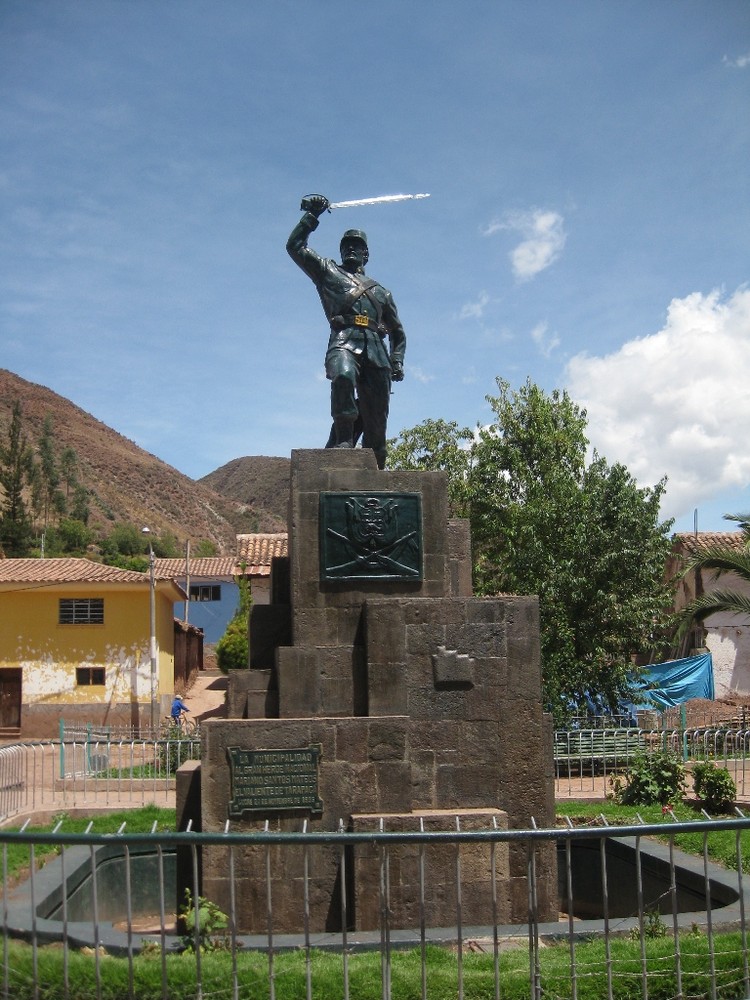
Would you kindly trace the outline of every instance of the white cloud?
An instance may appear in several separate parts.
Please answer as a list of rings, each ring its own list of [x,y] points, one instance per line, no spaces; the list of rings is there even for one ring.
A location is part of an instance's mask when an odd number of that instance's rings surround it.
[[[641,485],[654,485],[665,473],[669,479],[663,509],[664,516],[680,516],[701,502],[731,488],[745,488],[750,480],[750,289],[743,287],[728,297],[717,289],[706,296],[698,292],[670,302],[665,325],[658,332],[626,343],[620,350],[603,358],[579,354],[567,366],[565,384],[572,397],[588,410],[588,432],[592,445],[611,462],[623,462]]]
[[[461,320],[472,318],[477,319],[481,319],[484,315],[486,307],[489,304],[490,298],[486,292],[482,291],[475,302],[469,302],[464,304],[461,308],[458,317]]]
[[[744,69],[750,67],[750,52],[749,52],[735,58],[731,58],[725,55],[723,59],[724,64],[730,66],[731,68]]]
[[[536,325],[531,332],[531,337],[534,342],[543,356],[548,359],[556,348],[560,345],[560,338],[556,333],[548,334],[549,327],[547,322],[543,321]]]
[[[566,240],[563,215],[553,210],[532,210],[534,211],[509,213],[504,219],[492,222],[484,231],[484,235],[491,235],[502,230],[509,230],[520,233],[523,239],[509,254],[514,275],[518,280],[526,281],[547,268],[558,258],[564,247]]]
[[[424,370],[418,367],[413,367],[409,366],[408,371],[408,375],[417,381],[424,384],[428,383],[434,380],[435,376],[425,372]]]

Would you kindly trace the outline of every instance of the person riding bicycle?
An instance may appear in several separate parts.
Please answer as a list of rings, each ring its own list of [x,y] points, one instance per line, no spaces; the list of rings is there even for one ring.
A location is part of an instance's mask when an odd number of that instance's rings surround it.
[[[171,717],[173,722],[177,725],[182,725],[182,720],[181,718],[183,713],[187,713],[191,710],[183,703],[180,693],[175,693],[171,708]]]

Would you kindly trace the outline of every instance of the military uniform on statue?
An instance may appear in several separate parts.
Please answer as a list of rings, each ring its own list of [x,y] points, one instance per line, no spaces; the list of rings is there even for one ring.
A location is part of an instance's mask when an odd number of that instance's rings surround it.
[[[318,218],[328,207],[328,201],[323,195],[310,195],[301,202],[305,213],[289,237],[287,249],[291,257],[316,285],[331,330],[325,362],[327,378],[331,381],[331,411],[333,426],[327,447],[353,448],[361,426],[363,446],[374,450],[379,468],[385,468],[386,434],[391,382],[402,380],[406,338],[391,293],[376,281],[366,276],[364,271],[369,255],[366,234],[360,230],[349,230],[343,235],[340,246],[342,263],[322,257],[307,245],[308,236],[320,225]],[[387,336],[390,350],[384,345]]]

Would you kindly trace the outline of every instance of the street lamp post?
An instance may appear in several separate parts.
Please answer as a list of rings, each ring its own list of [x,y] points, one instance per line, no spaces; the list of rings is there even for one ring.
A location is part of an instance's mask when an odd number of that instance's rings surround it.
[[[156,735],[156,707],[157,673],[156,628],[155,583],[155,557],[152,544],[149,537],[149,565],[150,587],[150,628],[149,645],[151,686],[150,695],[150,725],[152,737]],[[150,530],[147,526],[142,529],[143,535],[150,535]]]

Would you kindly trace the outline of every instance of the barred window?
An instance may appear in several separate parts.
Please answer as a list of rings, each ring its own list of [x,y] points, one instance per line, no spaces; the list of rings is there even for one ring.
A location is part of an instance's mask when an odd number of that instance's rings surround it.
[[[61,598],[59,602],[59,624],[65,625],[70,624],[104,624],[103,598]]]
[[[79,686],[94,686],[98,685],[103,686],[105,683],[105,672],[104,668],[94,667],[83,667],[81,668],[76,668],[76,684]]]
[[[221,589],[220,585],[199,585],[190,585],[190,601],[202,602],[217,601],[221,601]]]

